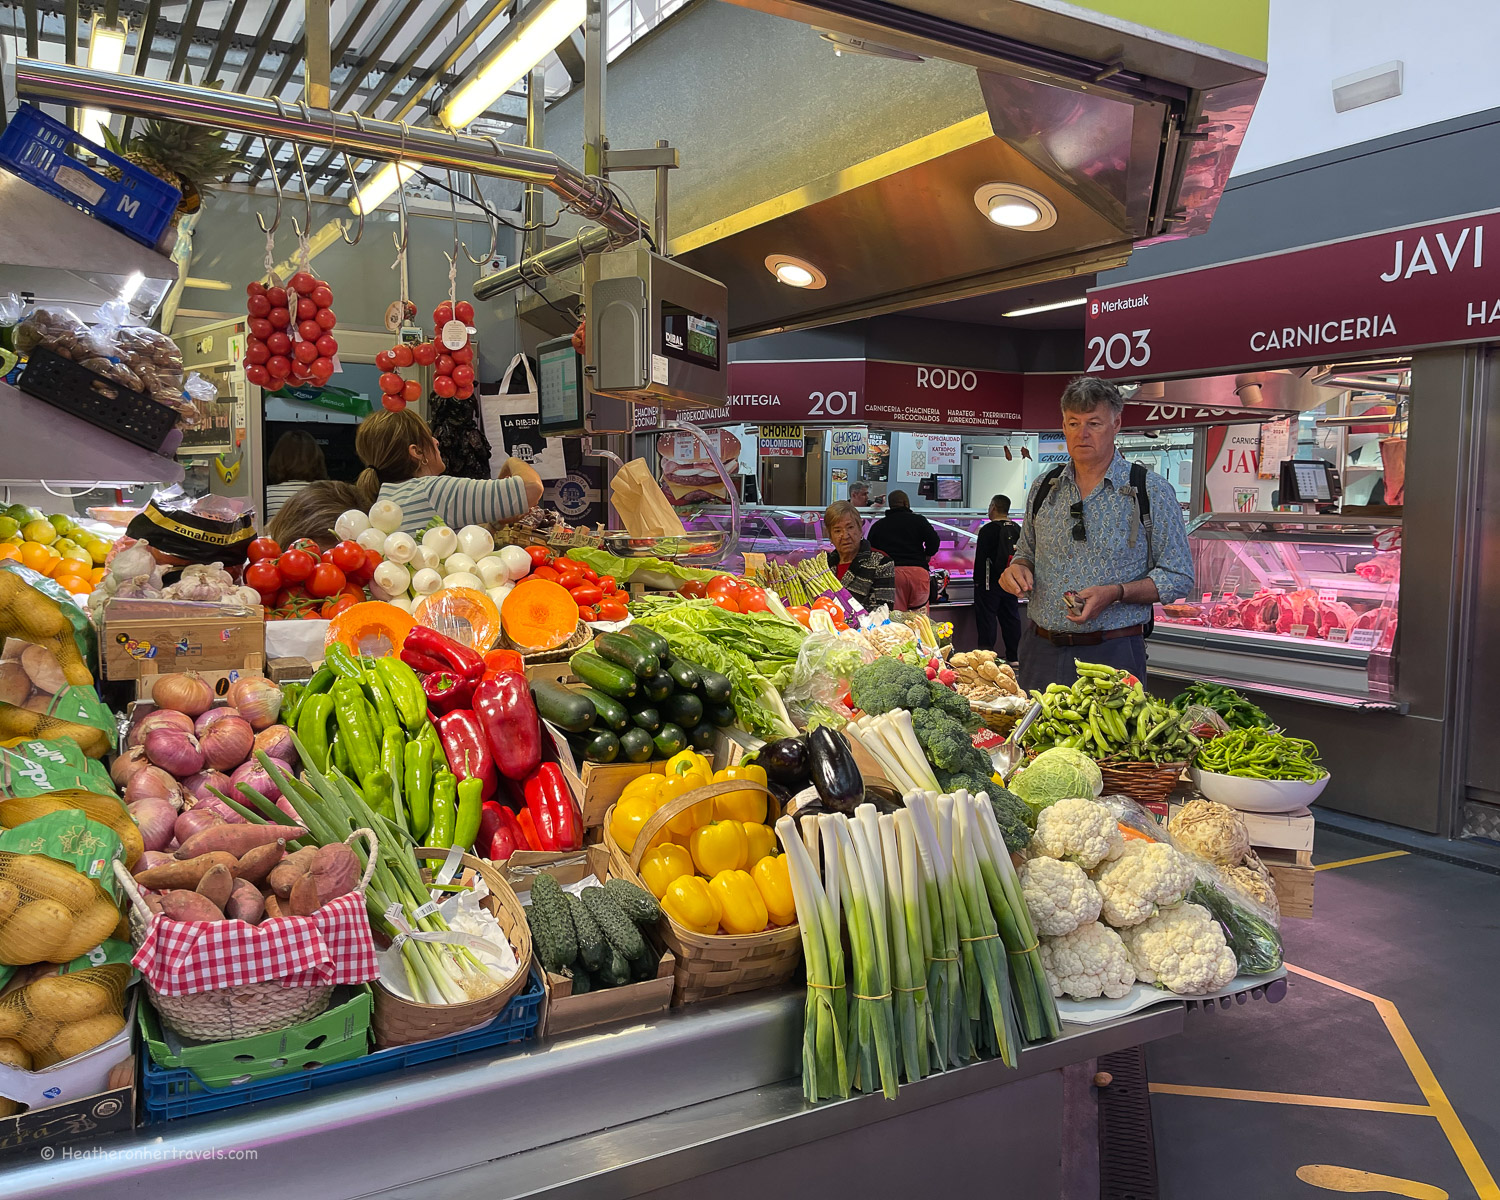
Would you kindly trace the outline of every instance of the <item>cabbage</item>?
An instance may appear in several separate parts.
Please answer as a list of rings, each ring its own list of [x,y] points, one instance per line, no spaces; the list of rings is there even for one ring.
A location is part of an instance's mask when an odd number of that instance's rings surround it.
[[[1096,762],[1081,751],[1069,748],[1057,747],[1042,752],[1010,781],[1010,790],[1024,801],[1034,814],[1064,798],[1097,798],[1103,791],[1102,773]]]

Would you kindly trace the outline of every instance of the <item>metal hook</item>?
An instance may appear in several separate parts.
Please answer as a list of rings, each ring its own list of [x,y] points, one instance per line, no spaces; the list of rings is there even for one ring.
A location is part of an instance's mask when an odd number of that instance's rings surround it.
[[[340,236],[345,245],[356,246],[362,238],[365,218],[362,205],[358,203],[358,185],[348,150],[339,150],[342,157],[345,171],[350,187],[350,198],[354,201],[357,212],[358,223],[355,235],[352,239],[348,236],[347,226],[343,221],[338,222]],[[330,109],[330,121],[333,127],[333,132],[330,144],[330,149],[337,149],[337,114]]]
[[[406,252],[409,237],[408,218],[405,196],[404,181],[401,176],[405,151],[406,138],[408,129],[406,123],[401,121],[401,142],[398,159],[393,165],[396,177],[396,191],[398,199],[398,206],[400,230],[398,234],[393,234],[393,239],[399,255]]]
[[[473,265],[482,266],[493,260],[498,244],[499,222],[487,209],[483,209],[490,227],[491,241],[488,252],[484,257],[476,258],[470,254],[466,244],[462,244],[465,255]],[[482,194],[477,176],[470,171],[470,177],[474,192],[482,209]],[[450,186],[452,181],[450,170]]]
[[[306,230],[297,223],[295,216],[291,218],[295,232],[299,238],[305,237],[310,234],[313,216],[312,200],[299,143],[293,143],[292,148],[303,190],[306,212]]]
[[[272,223],[268,228],[262,215],[258,210],[255,215],[262,232],[273,235],[277,229],[281,218],[283,197],[278,171],[271,151],[269,138],[263,138],[263,147],[266,155],[269,172],[276,194],[276,212]]]

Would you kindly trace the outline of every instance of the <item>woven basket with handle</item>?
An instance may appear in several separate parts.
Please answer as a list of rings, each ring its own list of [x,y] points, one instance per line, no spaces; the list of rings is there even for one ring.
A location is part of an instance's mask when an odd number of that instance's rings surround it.
[[[335,988],[331,984],[289,988],[279,980],[270,980],[181,996],[164,996],[146,984],[150,1000],[164,1024],[179,1035],[201,1041],[222,1041],[249,1037],[299,1024],[323,1013]],[[130,922],[133,944],[139,949],[153,915],[136,884],[120,862],[115,863],[115,874],[131,903]],[[363,828],[354,831],[345,842],[364,837],[368,844],[368,862],[356,890],[361,896],[371,877],[377,860],[378,841],[373,831]]]
[[[801,936],[797,924],[746,935],[707,935],[685,928],[664,914],[661,921],[661,937],[676,959],[672,1004],[679,1005],[778,985],[791,979],[802,958]],[[612,804],[604,820],[604,838],[611,857],[611,873],[644,887],[638,871],[653,838],[676,816],[698,802],[734,792],[758,790],[770,795],[767,788],[746,779],[711,784],[671,799],[658,810],[643,827],[631,853],[623,852],[610,833],[614,808]]]
[[[487,862],[463,853],[460,864],[482,877],[490,893],[481,903],[494,916],[515,952],[518,968],[510,981],[494,992],[474,1000],[452,1005],[418,1003],[395,994],[378,979],[374,985],[373,1026],[377,1047],[386,1048],[443,1037],[481,1026],[496,1017],[525,983],[532,963],[532,941],[524,910],[508,882]],[[440,848],[416,848],[417,859],[427,861],[445,859],[450,851]]]
[[[549,651],[523,652],[523,660],[526,666],[564,661],[591,641],[593,637],[592,631],[587,624],[580,622],[569,640],[561,646]],[[501,643],[504,648],[518,649],[508,636],[502,632]]]
[[[1100,760],[1099,764],[1104,784],[1104,794],[1123,794],[1140,803],[1151,803],[1165,801],[1175,789],[1186,767],[1187,762],[1159,763],[1116,760]]]

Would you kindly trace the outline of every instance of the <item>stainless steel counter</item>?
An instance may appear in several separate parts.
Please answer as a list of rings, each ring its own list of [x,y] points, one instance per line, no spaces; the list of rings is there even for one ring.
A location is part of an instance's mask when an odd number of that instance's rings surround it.
[[[1142,1014],[1103,1026],[1068,1027],[1059,1041],[1024,1050],[1017,1070],[985,1062],[904,1086],[896,1102],[868,1096],[808,1107],[795,1074],[801,1046],[802,991],[788,990],[672,1012],[660,1020],[540,1043],[494,1057],[486,1055],[214,1116],[149,1127],[105,1143],[98,1158],[66,1155],[5,1171],[6,1200],[157,1197],[166,1189],[183,1196],[249,1197],[279,1183],[332,1198],[384,1196],[406,1200],[436,1200],[671,1195],[676,1188],[735,1167],[734,1177],[714,1185],[721,1199],[775,1186],[783,1197],[811,1193],[784,1186],[787,1155],[809,1154],[815,1141],[875,1138],[876,1147],[836,1155],[841,1179],[866,1170],[880,1195],[881,1173],[895,1168],[880,1158],[900,1146],[929,1172],[935,1158],[924,1143],[981,1123],[985,1134],[974,1150],[1006,1162],[1013,1184],[1027,1178],[1041,1188],[1057,1169],[1061,1119],[1061,1067],[1180,1031],[1185,1017],[1182,1002],[1168,1001]],[[1022,1186],[1016,1195],[1047,1194]]]

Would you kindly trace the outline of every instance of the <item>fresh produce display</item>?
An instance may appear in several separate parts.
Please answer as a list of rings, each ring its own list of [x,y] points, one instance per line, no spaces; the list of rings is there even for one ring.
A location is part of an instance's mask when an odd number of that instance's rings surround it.
[[[651,894],[625,880],[611,879],[602,886],[590,884],[577,893],[565,892],[552,875],[540,871],[533,879],[527,916],[538,958],[549,972],[569,978],[573,995],[655,978],[661,955],[647,937],[661,916],[661,907]]]
[[[333,294],[328,282],[315,278],[305,266],[290,277],[284,286],[272,275],[269,285],[256,280],[247,285],[248,338],[243,363],[248,382],[274,392],[290,381],[310,381],[320,385],[326,383],[334,372],[339,345],[331,333],[338,323],[332,308]]]
[[[284,549],[271,538],[259,537],[249,544],[249,563],[244,572],[245,585],[254,591],[267,609],[266,620],[310,618],[328,619],[368,598],[366,588],[383,562],[379,553],[347,538],[325,552],[309,539],[301,539]]]
[[[988,755],[974,747],[971,735],[979,723],[967,699],[921,669],[895,658],[881,658],[854,671],[849,692],[854,706],[870,715],[891,714],[890,721],[866,719],[856,723],[856,736],[879,761],[883,753],[901,773],[887,776],[902,789],[982,792],[990,787],[993,770]],[[918,756],[902,755],[902,748],[914,743]],[[901,734],[895,739],[885,735],[894,732]]]
[[[474,320],[473,305],[467,301],[444,301],[433,310],[433,324],[435,332],[432,390],[438,397],[467,399],[473,395],[475,384],[474,353],[469,332]],[[390,393],[382,380],[382,389]]]
[[[1278,907],[1272,876],[1250,845],[1244,818],[1236,810],[1202,797],[1195,797],[1176,810],[1168,824],[1168,831],[1179,847],[1219,868],[1234,884],[1275,915]]]
[[[123,856],[122,844],[110,828],[89,818],[80,809],[64,809],[48,813],[0,834],[0,969],[39,963],[70,963],[107,940],[121,921],[121,912],[107,864]],[[101,874],[96,864],[102,861],[106,868]]]
[[[1082,751],[1060,746],[1042,752],[1010,779],[1010,788],[1029,808],[1034,816],[1047,806],[1065,799],[1078,797],[1095,798],[1103,792],[1103,776],[1097,763]]]
[[[1256,779],[1316,781],[1328,773],[1318,763],[1318,748],[1309,740],[1289,737],[1274,730],[1251,728],[1230,731],[1207,742],[1199,753],[1196,764],[1203,771]]]
[[[1233,729],[1269,727],[1271,723],[1266,713],[1237,690],[1226,685],[1198,681],[1187,686],[1172,702],[1172,708],[1183,711],[1194,705],[1200,705],[1213,710]]]
[[[1081,662],[1077,664],[1078,678],[1073,685],[1050,684],[1044,693],[1035,691],[1032,697],[1043,705],[1041,715],[1031,726],[1022,740],[1029,749],[1041,750],[1059,746],[1082,750],[1101,759],[1125,761],[1175,762],[1191,758],[1201,743],[1182,713],[1147,695],[1140,681],[1127,672],[1110,666]]]
[[[117,1036],[125,1029],[125,997],[131,973],[129,944],[108,939],[85,955],[65,964],[42,964],[18,971],[0,1000],[0,1065],[27,1071],[42,1071],[87,1052]],[[0,1094],[0,1117],[14,1115],[19,1105]]]
[[[82,527],[70,514],[45,514],[41,509],[13,503],[0,514],[0,560],[13,560],[55,580],[68,592],[75,595],[88,595],[105,576],[105,566],[114,542]]]
[[[418,379],[402,377],[400,371],[411,367],[433,365],[439,352],[432,342],[408,343],[404,341],[376,355],[375,365],[381,372],[379,383],[384,407],[392,411],[401,411],[410,403],[422,399],[422,386]]]

